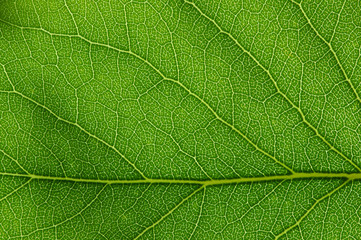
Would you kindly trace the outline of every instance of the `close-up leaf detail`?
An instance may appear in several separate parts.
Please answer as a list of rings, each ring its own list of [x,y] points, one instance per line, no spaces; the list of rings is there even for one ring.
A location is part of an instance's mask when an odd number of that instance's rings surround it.
[[[248,0],[32,0],[0,0],[0,239],[292,239],[361,239],[361,2],[357,0]]]

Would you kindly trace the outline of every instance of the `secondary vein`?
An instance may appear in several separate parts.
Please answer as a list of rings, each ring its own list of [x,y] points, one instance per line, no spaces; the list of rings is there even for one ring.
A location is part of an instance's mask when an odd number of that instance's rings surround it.
[[[266,72],[269,77],[273,83],[275,87],[277,92],[299,113],[301,117],[303,122],[311,129],[315,132],[316,136],[318,136],[322,141],[328,145],[330,149],[338,154],[352,165],[356,169],[361,173],[361,168],[355,163],[336,148],[322,135],[319,133],[318,129],[313,126],[307,119],[300,107],[299,107],[289,99],[287,95],[281,91],[276,81],[272,75],[269,69],[268,69],[254,57],[252,53],[243,47],[238,41],[232,34],[222,29],[217,23],[217,22],[208,16],[194,3],[187,0],[184,0],[184,2],[194,7],[201,15],[214,24],[215,27],[222,33],[226,35],[232,39],[236,45],[252,59],[264,72]]]
[[[350,179],[347,180],[337,187],[320,198],[316,200],[312,206],[298,219],[295,223],[287,228],[282,232],[275,237],[275,240],[277,240],[278,239],[297,226],[302,222],[304,218],[306,218],[319,203],[326,198],[331,196],[332,195],[344,186],[349,182],[352,180]]]
[[[166,77],[162,72],[146,59],[135,53],[130,51],[120,49],[110,45],[94,42],[80,35],[74,35],[60,34],[52,33],[44,29],[38,28],[28,27],[24,27],[13,24],[0,19],[0,21],[11,26],[21,29],[35,30],[40,31],[50,35],[62,37],[72,37],[79,38],[90,44],[105,47],[119,52],[128,54],[140,60],[145,63],[160,75],[164,80],[176,83],[179,86],[189,93],[190,95],[194,97],[210,110],[217,120],[221,121],[221,122],[229,127],[243,138],[255,148],[255,149],[273,160],[284,168],[291,173],[295,173],[293,169],[277,159],[276,157],[270,154],[261,148],[233,125],[229,123],[221,117],[218,114],[209,104],[179,81],[178,80]],[[59,117],[45,106],[17,91],[12,91],[25,97],[38,105],[43,107],[57,117]],[[92,136],[97,137],[87,131],[78,124],[69,121],[65,119],[60,118],[58,119],[63,120],[68,123],[79,127],[79,128]],[[128,162],[136,169],[135,165],[128,160]],[[146,178],[142,172],[138,169],[136,170],[141,173],[144,178]],[[104,141],[100,139],[104,143],[108,145],[114,148]],[[126,159],[124,155],[120,155],[122,156]],[[121,153],[118,151],[119,155]]]
[[[315,33],[328,47],[332,53],[345,78],[355,95],[359,103],[361,103],[361,99],[356,89],[352,83],[346,72],[339,59],[336,53],[331,44],[332,39],[334,35],[334,33],[333,34],[331,40],[328,42],[317,30],[313,25],[310,19],[307,15],[303,8],[301,3],[298,3],[293,0],[290,1],[297,5],[305,18],[307,22],[311,28]],[[346,1],[344,1],[341,11],[344,7],[344,5]],[[337,22],[338,24],[340,14],[339,14]],[[335,28],[334,32],[337,30]],[[338,25],[334,26],[337,27],[337,26]]]

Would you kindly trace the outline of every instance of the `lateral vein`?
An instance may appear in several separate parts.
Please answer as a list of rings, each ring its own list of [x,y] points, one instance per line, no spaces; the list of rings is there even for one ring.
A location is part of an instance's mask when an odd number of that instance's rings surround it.
[[[344,186],[349,182],[352,180],[350,179],[348,179],[340,185],[331,191],[315,201],[313,205],[301,216],[295,223],[287,228],[282,232],[275,237],[275,240],[279,239],[281,237],[292,229],[296,227],[302,222],[304,218],[306,218],[317,205],[323,200],[332,195]]]
[[[284,168],[291,173],[294,173],[294,170],[279,160],[274,156],[262,149],[255,143],[238,129],[233,125],[229,123],[218,115],[218,113],[206,102],[203,99],[193,92],[178,80],[166,77],[162,72],[146,59],[135,53],[127,50],[123,50],[110,45],[94,42],[80,35],[72,35],[52,33],[44,29],[31,27],[24,27],[13,24],[0,19],[0,21],[11,26],[21,29],[33,30],[40,31],[53,36],[66,37],[72,37],[79,38],[86,42],[90,44],[104,47],[123,53],[128,54],[140,60],[145,63],[160,75],[164,80],[169,81],[175,83],[186,91],[192,96],[202,103],[215,117],[218,120],[229,127],[243,138],[255,148],[255,149],[273,160]],[[63,120],[73,125],[78,126],[83,129],[79,124],[71,122],[65,119],[58,119]],[[33,102],[37,102],[17,91],[13,91],[13,92],[24,96]],[[56,116],[50,109],[46,108],[48,110]],[[39,102],[38,105],[43,106]],[[136,165],[130,164],[134,167]],[[101,140],[108,145],[105,141]],[[143,174],[141,175],[146,178]],[[93,136],[97,138],[94,134]],[[136,169],[140,172],[141,174],[140,170]]]
[[[339,59],[336,53],[331,44],[332,39],[328,42],[317,30],[313,25],[310,19],[307,15],[303,8],[301,3],[298,3],[293,0],[289,0],[299,7],[300,10],[305,18],[307,22],[311,28],[315,33],[328,47],[332,53],[344,76],[346,80],[349,84],[356,97],[356,98],[361,104],[361,99],[356,89],[352,83],[346,72]],[[346,0],[345,0],[342,6],[341,12],[344,7]],[[335,29],[332,36],[333,37],[335,33],[336,29]],[[337,22],[339,19],[340,14],[339,14]],[[335,27],[337,27],[338,21],[336,25]]]
[[[272,75],[269,69],[266,68],[263,64],[259,62],[253,54],[242,46],[234,36],[230,33],[224,30],[218,25],[216,21],[212,19],[208,16],[194,3],[187,0],[184,0],[184,2],[194,7],[201,15],[214,24],[215,27],[222,33],[226,35],[233,40],[235,44],[253,60],[269,77],[273,83],[275,87],[277,92],[299,113],[303,121],[325,144],[329,146],[330,149],[338,154],[352,165],[356,169],[361,173],[361,168],[349,158],[336,148],[329,142],[328,142],[324,136],[319,133],[318,129],[311,124],[306,118],[303,112],[295,103],[290,100],[286,94],[281,91],[276,81]]]

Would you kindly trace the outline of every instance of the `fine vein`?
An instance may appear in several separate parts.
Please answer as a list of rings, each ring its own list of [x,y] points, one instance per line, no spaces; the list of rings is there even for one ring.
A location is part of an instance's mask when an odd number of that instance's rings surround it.
[[[255,143],[238,129],[233,125],[229,123],[221,117],[218,114],[209,104],[179,81],[171,78],[166,77],[163,73],[147,60],[131,51],[123,50],[117,48],[112,46],[100,43],[93,42],[87,39],[80,35],[76,35],[56,34],[43,29],[28,27],[22,27],[5,21],[0,19],[0,21],[11,26],[16,27],[22,29],[34,30],[41,31],[50,35],[66,37],[76,37],[81,39],[90,44],[106,47],[114,50],[120,52],[124,53],[129,54],[144,62],[159,74],[164,80],[176,83],[191,95],[201,102],[201,103],[208,108],[215,117],[218,120],[229,127],[238,134],[242,137],[249,143],[258,151],[270,158],[290,172],[294,173],[293,169],[288,166],[284,163],[280,161],[274,156],[262,149]],[[20,95],[29,100],[49,111],[53,115],[57,117],[58,119],[80,128],[84,132],[97,139],[108,146],[113,149],[126,160],[130,164],[145,178],[147,178],[137,167],[115,148],[103,140],[92,134],[86,130],[78,124],[59,117],[47,107],[41,104],[19,92],[14,90],[13,92]],[[2,92],[8,92],[7,90]]]
[[[334,35],[334,33],[333,33],[332,37],[330,41],[327,41],[317,30],[313,25],[310,19],[307,15],[302,6],[302,4],[298,3],[293,0],[291,0],[292,2],[298,6],[303,15],[307,21],[307,22],[311,28],[315,33],[328,47],[332,53],[345,78],[355,95],[357,100],[361,103],[361,99],[350,79],[347,74],[340,61],[336,53],[331,44],[332,39]],[[347,0],[345,0],[342,7],[341,12],[343,8],[346,1]],[[340,14],[339,14],[337,22],[338,24]],[[336,29],[335,28],[334,32],[336,31]],[[337,27],[337,23],[336,26],[334,27]]]
[[[263,70],[264,70],[272,81],[277,91],[286,101],[290,103],[293,108],[297,110],[301,117],[303,122],[310,128],[311,128],[320,139],[329,146],[329,148],[338,154],[347,161],[360,172],[361,172],[361,168],[357,165],[329,142],[328,142],[324,136],[319,133],[318,129],[313,126],[306,118],[306,117],[301,109],[290,100],[286,94],[281,91],[276,81],[272,75],[269,69],[268,69],[253,56],[253,54],[242,46],[235,37],[228,32],[222,29],[215,20],[212,19],[203,12],[195,3],[185,0],[185,3],[189,4],[195,8],[201,15],[214,24],[215,27],[222,33],[230,37],[240,49],[244,52]]]
[[[310,213],[321,201],[330,196],[339,190],[349,182],[352,180],[350,179],[348,179],[348,180],[344,182],[336,188],[326,194],[320,198],[316,200],[312,206],[298,219],[295,223],[287,228],[282,232],[275,237],[275,240],[279,239],[282,236],[301,223],[303,219],[305,219]]]

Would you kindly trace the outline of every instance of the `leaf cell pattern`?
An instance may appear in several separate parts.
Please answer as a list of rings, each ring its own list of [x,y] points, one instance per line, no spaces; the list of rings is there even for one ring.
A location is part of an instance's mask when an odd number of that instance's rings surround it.
[[[356,239],[360,238],[361,122],[361,1],[308,1],[304,0],[260,1],[227,0],[217,1],[162,0],[132,1],[98,0],[3,0],[0,4],[0,239]]]

